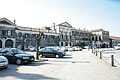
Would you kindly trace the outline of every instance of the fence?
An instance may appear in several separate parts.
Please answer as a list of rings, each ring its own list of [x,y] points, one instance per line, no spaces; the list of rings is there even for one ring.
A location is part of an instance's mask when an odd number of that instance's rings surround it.
[[[116,50],[111,48],[107,48],[103,49],[93,49],[92,52],[94,54],[100,58],[101,59],[102,59],[110,64],[110,65],[116,67],[114,66],[119,67],[120,67],[120,50]]]

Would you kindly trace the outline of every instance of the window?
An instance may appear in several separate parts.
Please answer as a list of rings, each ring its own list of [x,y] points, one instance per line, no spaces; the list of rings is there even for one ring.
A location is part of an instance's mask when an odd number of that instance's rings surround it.
[[[72,46],[71,42],[70,41],[70,46]]]
[[[61,33],[61,39],[63,39],[63,35]]]
[[[2,30],[2,35],[6,35],[7,31],[6,30]]]
[[[66,37],[67,36],[63,35],[63,39],[66,39]]]
[[[61,46],[63,46],[63,42],[61,42]]]
[[[11,32],[13,31],[9,30],[8,32],[8,36],[11,36]]]
[[[20,31],[18,34],[18,37],[22,37],[22,33]]]
[[[53,51],[51,48],[47,48],[48,53],[49,52],[53,52]]]
[[[68,44],[69,43],[65,42],[65,46],[68,46]]]
[[[69,37],[71,41],[72,37],[72,36],[70,35]]]
[[[65,35],[65,36],[67,40],[67,35]]]

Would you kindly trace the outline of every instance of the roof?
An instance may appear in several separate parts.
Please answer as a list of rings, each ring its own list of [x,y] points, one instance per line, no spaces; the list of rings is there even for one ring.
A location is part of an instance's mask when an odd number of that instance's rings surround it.
[[[39,29],[40,28],[32,28],[28,27],[16,26],[17,31],[18,30],[29,31],[37,31],[38,33]]]
[[[49,27],[44,27],[41,29],[47,30],[51,30],[51,28]]]
[[[73,27],[67,22],[63,22],[63,23],[57,25],[60,26],[71,28]]]
[[[54,32],[56,31],[52,30],[49,30],[49,31],[45,29],[35,28],[28,27],[16,26],[16,30],[26,31],[39,32],[39,31],[45,33],[57,34],[59,34]],[[47,28],[49,28],[48,26]],[[46,28],[46,27],[45,26],[45,28]]]
[[[120,40],[120,37],[110,36],[109,38],[113,40]]]
[[[96,32],[105,31],[107,31],[102,29],[102,28],[100,29],[90,30],[90,32]]]
[[[16,24],[15,24],[11,21],[6,18],[0,18],[0,24],[4,24],[16,26]]]

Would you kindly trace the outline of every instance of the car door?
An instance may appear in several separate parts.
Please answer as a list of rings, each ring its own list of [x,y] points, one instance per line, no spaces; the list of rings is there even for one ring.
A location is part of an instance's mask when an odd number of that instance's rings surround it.
[[[48,48],[47,51],[48,57],[54,57],[55,55],[55,53],[53,49],[52,48]]]
[[[54,51],[50,48],[44,48],[40,51],[40,55],[41,54],[44,56],[49,57],[53,57],[54,55]]]
[[[40,54],[44,56],[47,56],[47,48],[44,48],[40,50]]]
[[[45,48],[44,51],[43,55],[47,57],[50,57],[50,49],[49,48]]]
[[[4,54],[2,55],[5,56],[8,60],[10,63],[14,63],[16,58],[14,57],[16,56],[14,56],[12,51],[8,51]]]

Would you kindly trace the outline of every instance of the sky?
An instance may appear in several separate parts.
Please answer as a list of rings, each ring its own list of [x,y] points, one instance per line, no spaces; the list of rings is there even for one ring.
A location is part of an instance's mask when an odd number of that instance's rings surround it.
[[[77,28],[84,29],[84,28],[87,30],[102,29],[101,28],[107,31],[109,31],[110,36],[115,36],[120,37],[120,0],[0,0],[0,18],[2,18],[4,17],[12,21],[16,20],[16,24],[19,26],[31,27],[40,28],[45,27],[45,26],[49,27],[53,26],[53,23],[57,24],[56,25],[64,22],[68,22],[69,24],[77,29]]]

